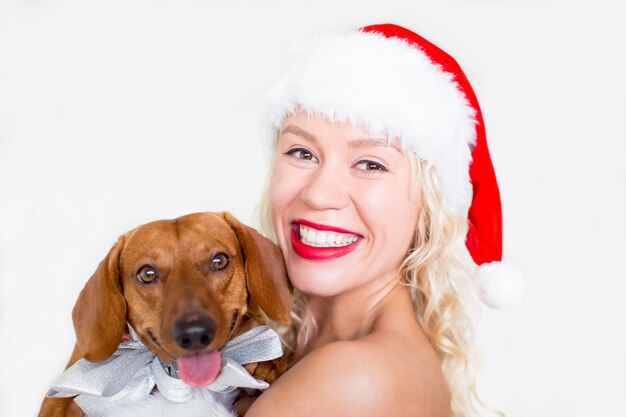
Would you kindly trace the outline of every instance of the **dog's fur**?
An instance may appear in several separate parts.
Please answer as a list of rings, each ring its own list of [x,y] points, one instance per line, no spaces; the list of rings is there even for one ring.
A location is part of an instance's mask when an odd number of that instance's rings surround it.
[[[276,246],[253,229],[244,225],[228,213],[197,213],[170,220],[156,221],[139,227],[121,236],[100,264],[80,294],[73,311],[73,318],[77,342],[68,367],[81,358],[97,362],[109,358],[123,339],[128,323],[136,330],[142,340],[161,360],[168,363],[187,353],[175,341],[172,335],[173,325],[179,318],[190,314],[205,313],[217,324],[214,338],[204,351],[220,350],[228,340],[262,323],[261,309],[268,317],[280,323],[288,323],[290,319],[291,294],[282,255]],[[45,398],[38,417],[78,417],[84,415],[71,398]],[[255,377],[272,383],[286,368],[286,362],[281,359],[245,366]],[[154,283],[146,284],[137,279],[138,272],[144,265],[151,265],[160,275]],[[210,268],[212,258],[221,253],[231,259],[226,269],[215,271]]]

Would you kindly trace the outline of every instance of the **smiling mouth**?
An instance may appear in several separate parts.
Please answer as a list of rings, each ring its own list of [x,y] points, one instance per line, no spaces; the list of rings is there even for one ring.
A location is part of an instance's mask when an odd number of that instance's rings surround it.
[[[308,260],[319,261],[329,260],[344,256],[353,251],[362,240],[361,236],[349,232],[338,228],[320,225],[306,221],[299,220],[292,223],[291,230],[291,240],[294,251],[297,255]]]
[[[330,231],[317,230],[299,223],[297,233],[301,242],[307,245],[315,247],[340,247],[347,246],[355,242],[359,239],[359,236],[352,234],[342,233]]]

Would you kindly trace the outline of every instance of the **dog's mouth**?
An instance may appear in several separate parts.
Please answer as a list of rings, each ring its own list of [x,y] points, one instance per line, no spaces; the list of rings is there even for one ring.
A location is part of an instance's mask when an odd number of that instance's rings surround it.
[[[179,370],[179,376],[186,384],[195,387],[203,387],[213,382],[220,374],[222,366],[221,352],[216,350],[211,352],[197,353],[180,357],[176,360]],[[232,316],[229,335],[226,339],[230,339],[238,321],[239,313],[237,309]]]
[[[145,331],[153,343],[169,356],[176,365],[176,373],[179,378],[188,385],[194,387],[203,387],[208,385],[215,381],[221,372],[222,364],[221,352],[217,350],[206,352],[196,352],[181,356],[176,356],[167,351],[151,329],[147,328]],[[230,340],[238,321],[240,311],[236,310],[232,315],[229,334],[226,340]]]
[[[179,378],[189,386],[198,387],[202,387],[210,384],[217,378],[221,370],[222,365],[221,360],[221,353],[217,351],[198,353],[177,357],[168,352],[162,345],[151,330],[147,328],[146,332],[150,339],[154,343],[166,353],[176,364],[176,373]]]
[[[197,353],[180,357],[176,360],[179,370],[179,376],[187,385],[195,387],[202,387],[210,384],[217,378],[221,370],[222,364],[221,354],[218,350],[206,353]]]

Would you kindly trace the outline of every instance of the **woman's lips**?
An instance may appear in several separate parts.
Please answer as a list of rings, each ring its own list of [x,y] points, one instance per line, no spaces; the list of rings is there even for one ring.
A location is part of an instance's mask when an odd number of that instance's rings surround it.
[[[295,253],[299,256],[305,259],[315,261],[326,261],[344,256],[353,251],[361,242],[361,237],[346,230],[334,227],[321,225],[306,221],[298,221],[291,224],[291,242]],[[320,246],[321,244],[317,243],[313,246],[302,241],[300,233],[301,229],[300,225],[304,226],[308,229],[315,229],[314,232],[322,233],[329,232],[333,234],[351,235],[352,239],[344,237],[343,241],[337,243],[337,246],[330,245],[326,246]]]

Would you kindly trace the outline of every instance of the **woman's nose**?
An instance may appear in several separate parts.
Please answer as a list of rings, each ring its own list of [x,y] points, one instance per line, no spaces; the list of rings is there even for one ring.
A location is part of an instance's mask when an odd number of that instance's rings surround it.
[[[339,170],[331,166],[320,165],[310,176],[306,185],[303,189],[301,195],[302,200],[309,206],[317,210],[335,209],[336,210],[341,209],[347,206],[350,200],[348,190],[347,183]]]

